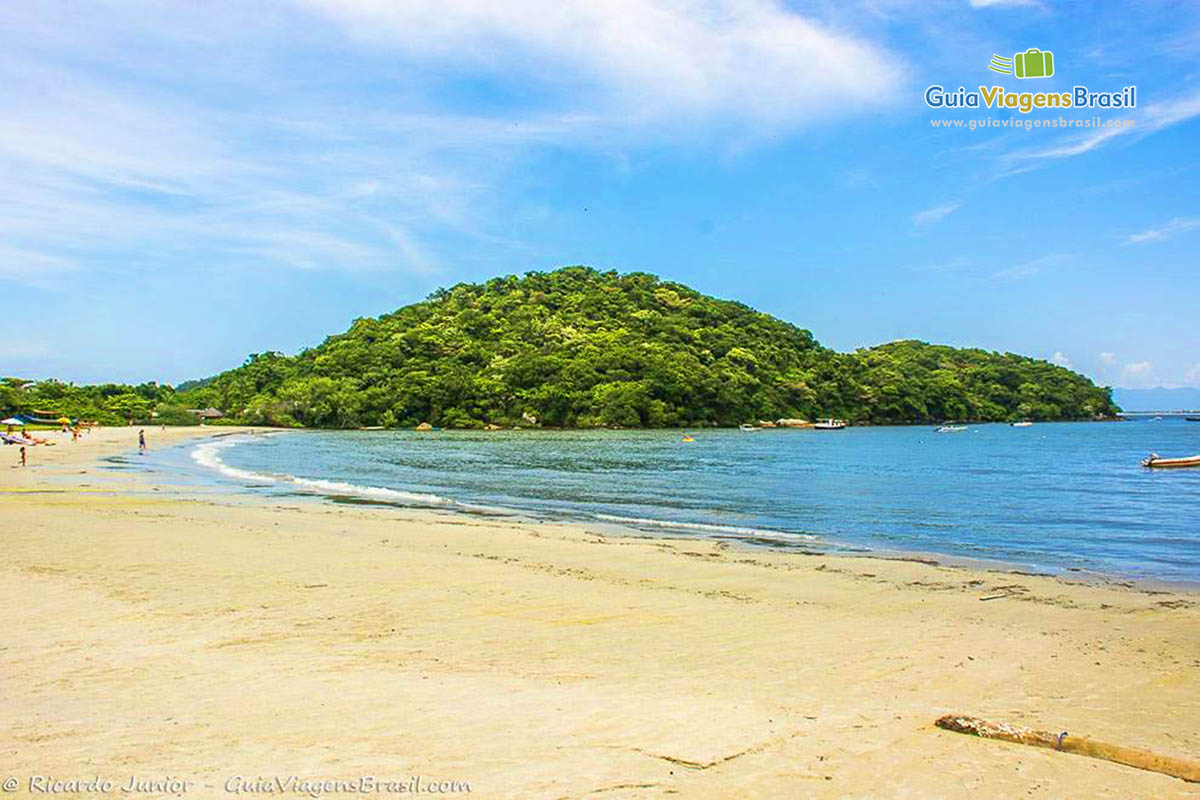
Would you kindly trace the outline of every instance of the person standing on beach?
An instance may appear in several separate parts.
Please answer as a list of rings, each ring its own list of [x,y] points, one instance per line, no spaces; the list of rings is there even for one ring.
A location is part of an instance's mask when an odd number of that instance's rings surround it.
[[[27,464],[26,459],[26,447],[21,445],[20,450],[20,466],[24,468]]]
[[[146,449],[146,442],[145,433],[144,429],[139,429],[139,452],[144,453]]]

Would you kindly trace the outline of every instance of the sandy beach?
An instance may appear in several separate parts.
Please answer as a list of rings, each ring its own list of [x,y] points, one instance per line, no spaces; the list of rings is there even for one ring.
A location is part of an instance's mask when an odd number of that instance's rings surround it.
[[[580,526],[327,503],[315,498],[283,502],[160,482],[145,473],[102,469],[99,459],[136,448],[137,429],[121,427],[29,450],[30,468],[14,468],[16,447],[0,448],[0,631],[0,690],[5,712],[0,737],[0,778],[17,777],[23,797],[31,775],[63,780],[182,781],[153,796],[259,796],[258,781],[373,779],[429,788],[433,781],[465,781],[478,797],[1197,797],[1200,785],[1107,762],[953,734],[932,727],[938,715],[955,712],[1095,738],[1184,758],[1200,758],[1200,596],[1137,585],[1088,585],[1054,578],[904,561],[749,550],[713,542],[611,536]],[[228,429],[148,429],[151,448]]]

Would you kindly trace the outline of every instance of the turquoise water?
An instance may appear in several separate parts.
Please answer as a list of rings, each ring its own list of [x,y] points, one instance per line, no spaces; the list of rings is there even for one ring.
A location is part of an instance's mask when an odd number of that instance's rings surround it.
[[[223,439],[187,447],[188,462],[200,473],[259,492],[320,494],[336,500],[436,507],[476,513],[508,513],[619,525],[680,535],[736,539],[778,547],[902,551],[999,560],[1053,571],[1075,569],[1129,577],[1200,581],[1200,470],[1150,471],[1138,465],[1151,450],[1166,455],[1200,454],[1200,424],[1168,419],[1117,423],[1040,424],[1027,428],[980,424],[960,433],[939,434],[925,427],[853,428],[834,433],[807,430],[701,431],[687,444],[677,431],[307,432]]]

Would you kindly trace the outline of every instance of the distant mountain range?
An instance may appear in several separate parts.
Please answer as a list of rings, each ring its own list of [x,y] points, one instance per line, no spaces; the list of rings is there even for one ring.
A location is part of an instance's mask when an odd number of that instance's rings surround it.
[[[1165,388],[1161,387],[1142,389],[1115,387],[1113,391],[1113,401],[1126,412],[1151,411],[1200,410],[1200,388]]]

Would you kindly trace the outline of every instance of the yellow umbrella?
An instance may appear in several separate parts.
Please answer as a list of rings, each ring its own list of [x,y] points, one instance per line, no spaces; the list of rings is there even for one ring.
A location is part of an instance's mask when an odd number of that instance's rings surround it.
[[[64,417],[60,417],[58,420],[59,425],[60,424],[68,424],[72,421],[68,418]]]

